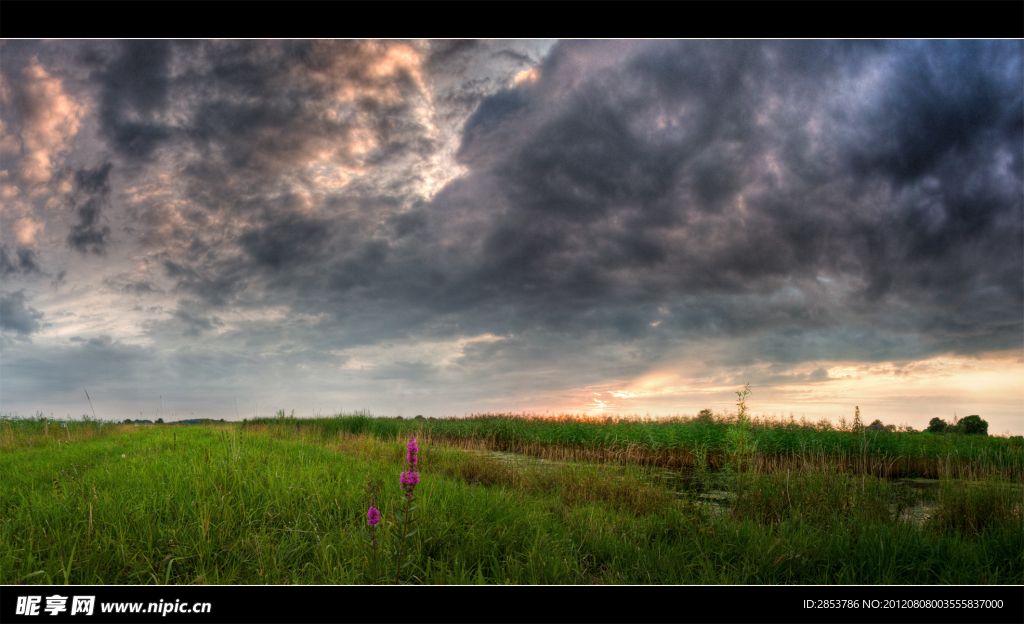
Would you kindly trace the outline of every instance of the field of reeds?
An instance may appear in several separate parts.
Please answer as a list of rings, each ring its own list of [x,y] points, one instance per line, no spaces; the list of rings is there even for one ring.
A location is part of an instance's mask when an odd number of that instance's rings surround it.
[[[418,432],[430,439],[458,443],[482,443],[490,450],[519,453],[552,459],[567,459],[687,468],[706,461],[713,469],[725,466],[734,454],[730,434],[738,426],[736,414],[713,416],[707,413],[695,418],[670,418],[630,417],[596,418],[567,414],[552,416],[501,414],[487,414],[464,418],[424,419],[375,418],[365,413],[324,419],[264,418],[246,421],[246,426],[272,422],[311,431],[327,437],[341,432],[370,434],[389,439]],[[839,429],[826,422],[816,423],[763,416],[746,419],[750,465],[761,472],[830,467],[858,474],[889,477],[958,478],[981,478],[992,476],[1024,481],[1024,439],[1008,437],[878,431],[852,426]]]
[[[706,418],[673,420],[485,417],[439,420],[375,418],[365,413],[313,419],[286,418],[277,417],[223,425],[128,425],[90,421],[62,423],[40,418],[0,418],[0,583],[151,584],[516,583],[547,584],[613,583],[718,584],[1019,584],[1024,582],[1024,493],[1021,489],[1021,448],[1006,438],[835,431],[798,424],[771,427],[764,419]],[[411,469],[408,443],[413,436],[419,443],[414,502],[405,498],[398,475]],[[369,507],[379,510],[379,523],[368,527]]]

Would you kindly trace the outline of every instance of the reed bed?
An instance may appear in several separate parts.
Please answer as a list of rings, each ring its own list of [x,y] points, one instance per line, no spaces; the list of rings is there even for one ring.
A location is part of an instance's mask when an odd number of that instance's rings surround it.
[[[386,440],[416,433],[432,440],[484,444],[488,450],[527,454],[553,460],[577,460],[685,468],[704,463],[718,470],[730,461],[729,431],[737,426],[735,416],[656,419],[647,417],[589,418],[572,415],[556,416],[485,414],[464,418],[420,419],[375,418],[366,412],[314,419],[265,418],[248,421],[246,427],[268,422],[310,431],[324,437],[336,437],[340,432],[371,434]],[[990,436],[874,431],[866,429],[836,429],[827,424],[763,416],[749,420],[752,448],[746,465],[761,473],[832,466],[848,472],[882,477],[965,478],[986,478],[990,476],[1019,481],[1024,480],[1024,443],[1019,439]]]
[[[14,415],[0,415],[0,449],[7,449],[48,444],[56,446],[63,444],[70,444],[99,437],[138,430],[134,425],[96,419],[83,415],[81,419],[60,419],[38,413],[30,417]]]

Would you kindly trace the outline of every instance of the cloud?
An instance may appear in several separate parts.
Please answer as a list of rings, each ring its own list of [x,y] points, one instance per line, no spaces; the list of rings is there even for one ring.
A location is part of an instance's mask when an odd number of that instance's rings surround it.
[[[984,41],[964,45],[956,63],[940,73],[926,69],[951,52],[945,44],[889,45],[810,42],[638,43],[616,63],[604,63],[600,43],[561,42],[538,69],[538,78],[487,98],[467,122],[459,155],[470,173],[435,199],[432,215],[486,213],[477,254],[463,254],[479,270],[462,274],[464,290],[482,290],[542,324],[567,317],[585,325],[602,308],[608,321],[636,334],[644,323],[614,315],[615,306],[665,302],[692,328],[713,301],[714,326],[738,332],[776,331],[810,322],[830,327],[877,325],[880,331],[920,333],[933,349],[976,350],[978,335],[1020,344],[1021,272],[1021,204],[1020,145],[1020,46]],[[974,337],[957,336],[935,322],[939,318],[973,327]],[[898,101],[898,112],[881,126],[870,122],[891,110]],[[906,305],[915,305],[915,325],[903,323]],[[970,67],[972,87],[962,87],[956,78]],[[438,236],[452,219],[431,222]],[[780,295],[789,289],[801,292],[799,302]],[[942,122],[915,132],[924,118]],[[830,100],[831,91],[857,96]]]
[[[7,244],[0,246],[0,275],[6,276],[21,273],[27,275],[35,273],[43,274],[37,262],[35,252],[31,249],[23,247],[16,247],[16,251],[12,254],[8,250]]]
[[[15,43],[19,72],[5,69],[0,98],[21,98],[27,59],[38,52],[65,94],[94,99],[77,134],[46,154],[68,154],[67,164],[50,161],[50,186],[69,185],[45,205],[3,178],[6,245],[0,248],[3,276],[35,274],[44,256],[66,303],[94,285],[110,300],[72,330],[83,336],[143,336],[157,346],[148,352],[182,380],[258,377],[267,389],[290,375],[327,380],[337,371],[362,392],[424,396],[428,387],[460,387],[461,397],[548,400],[568,387],[607,390],[611,380],[643,379],[689,361],[711,387],[725,387],[750,369],[766,384],[835,384],[825,362],[881,362],[1024,347],[1024,197],[1022,43],[1011,41],[607,41],[525,42],[477,41],[225,41]],[[25,118],[5,113],[0,143],[5,164],[15,142],[20,156]],[[66,265],[45,235],[67,227],[67,246],[90,260]]]
[[[299,214],[292,213],[279,216],[262,227],[250,229],[239,237],[239,241],[246,252],[258,265],[271,269],[279,269],[302,263],[318,254],[318,248],[330,238],[331,222],[317,219],[308,219]]]
[[[172,54],[172,43],[168,41],[150,40],[120,41],[120,54],[99,73],[99,80],[103,87],[98,114],[102,133],[119,153],[130,158],[150,159],[159,145],[173,136],[172,125],[161,118],[169,106],[170,78],[169,74]]]
[[[147,46],[145,60],[127,62],[128,45],[102,75],[109,119],[137,116],[154,125],[174,118],[184,159],[180,187],[140,212],[177,292],[189,292],[209,306],[282,306],[327,318],[319,326],[335,341],[374,342],[392,335],[453,335],[602,336],[624,344],[653,341],[679,348],[707,337],[761,336],[747,345],[762,359],[810,357],[820,349],[787,332],[794,328],[833,336],[826,343],[852,357],[885,357],[913,343],[922,353],[949,349],[970,352],[1000,342],[1019,343],[1022,294],[1020,135],[1020,48],[1010,42],[680,42],[562,42],[538,66],[524,68],[519,57],[489,95],[465,81],[481,44],[435,42],[430,47],[386,42],[198,42]],[[456,156],[464,171],[429,200],[413,201],[405,182],[392,182],[406,155],[434,155],[437,122],[423,116],[425,101],[459,111],[458,93],[470,99]],[[98,209],[87,202],[80,209],[82,246],[99,249]],[[343,185],[320,187],[309,174],[320,162],[353,174]],[[843,338],[871,328],[880,337],[879,348],[861,348]],[[144,66],[153,76],[128,87]],[[955,77],[971,74],[968,88]]]
[[[182,148],[190,143],[204,159],[218,159],[223,167],[262,175],[277,174],[322,161],[360,172],[366,159],[376,161],[407,149],[423,149],[422,140],[410,137],[409,132],[423,134],[422,124],[410,108],[411,100],[422,97],[426,87],[420,67],[423,55],[415,46],[403,42],[315,41],[284,42],[262,41],[121,41],[112,60],[102,65],[95,75],[101,87],[100,130],[110,145],[124,156],[153,162],[162,146]]]
[[[178,307],[173,316],[187,327],[183,335],[188,336],[199,336],[201,333],[213,330],[215,326],[223,326],[223,323],[215,316],[211,318],[189,310],[184,307]],[[187,302],[183,302],[183,306],[187,306]]]
[[[87,386],[99,412],[103,412],[103,402],[98,400],[97,391],[114,387],[122,400],[153,389],[150,382],[158,386],[168,377],[162,361],[151,349],[123,343],[107,335],[99,335],[85,339],[72,340],[70,345],[36,345],[29,351],[24,347],[7,349],[2,366],[5,393],[11,395],[7,400],[14,402],[42,394],[47,397],[47,401],[66,402],[68,394],[83,402],[82,387]]]
[[[38,331],[43,325],[40,321],[45,315],[34,308],[26,307],[24,292],[19,291],[5,295],[0,295],[0,328],[12,331],[22,336],[26,337]]]
[[[21,246],[26,247],[32,247],[37,246],[36,235],[44,229],[45,225],[43,222],[35,220],[30,217],[24,217],[14,222],[13,227],[16,237],[16,243]]]
[[[108,162],[94,169],[81,169],[75,173],[75,188],[77,200],[73,200],[72,207],[77,209],[79,223],[71,226],[67,240],[69,247],[84,255],[90,252],[103,256],[110,241],[110,228],[99,224],[103,210],[108,204],[110,191],[109,176],[114,164]]]
[[[4,77],[0,86],[0,96],[18,120],[13,123],[9,117],[0,128],[0,152],[5,163],[19,156],[18,180],[30,187],[38,187],[51,180],[59,153],[69,148],[71,141],[78,132],[82,118],[86,113],[86,108],[65,92],[63,81],[47,72],[36,56],[22,70],[17,84],[12,86],[8,77]]]

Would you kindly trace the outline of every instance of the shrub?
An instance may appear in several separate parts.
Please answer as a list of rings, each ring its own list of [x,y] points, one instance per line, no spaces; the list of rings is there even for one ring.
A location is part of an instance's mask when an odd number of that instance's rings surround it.
[[[988,423],[982,419],[977,415],[971,415],[959,420],[957,427],[962,433],[972,435],[979,435],[988,436]]]

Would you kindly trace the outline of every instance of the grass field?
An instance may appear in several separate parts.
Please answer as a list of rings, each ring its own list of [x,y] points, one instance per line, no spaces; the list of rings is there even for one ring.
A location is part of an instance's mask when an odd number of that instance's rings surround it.
[[[907,435],[894,442],[872,434],[841,432],[714,419],[668,423],[496,417],[461,420],[395,420],[357,414],[321,419],[262,419],[241,424],[186,426],[135,426],[96,422],[42,423],[41,419],[0,419],[0,583],[154,584],[173,583],[268,584],[400,583],[944,584],[1018,584],[1024,582],[1024,535],[1019,446],[1003,438]],[[420,482],[415,486],[415,510],[401,523],[407,505],[399,485],[410,436],[418,437]],[[904,481],[882,477],[879,458],[907,467],[938,466],[937,480]],[[377,482],[375,501],[382,521],[373,531],[377,548],[367,538],[368,483]]]

